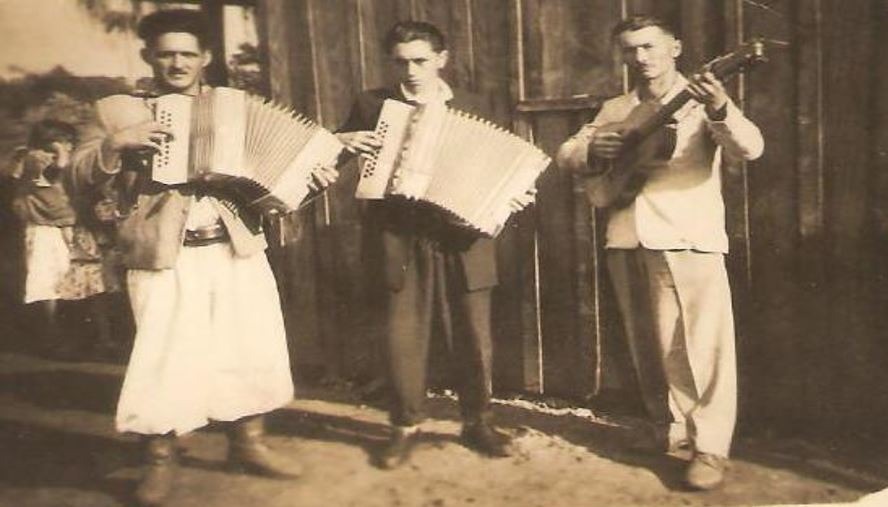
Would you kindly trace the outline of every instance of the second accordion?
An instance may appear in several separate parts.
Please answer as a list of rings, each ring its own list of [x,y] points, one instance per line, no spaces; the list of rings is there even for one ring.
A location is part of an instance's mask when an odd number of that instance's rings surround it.
[[[161,144],[161,152],[155,155],[152,164],[152,180],[171,185],[186,183],[198,178],[220,190],[222,195],[259,210],[294,211],[308,194],[313,173],[319,167],[333,164],[344,147],[334,135],[315,123],[280,106],[237,89],[218,87],[193,97],[179,94],[162,95],[155,101],[154,120],[173,130],[173,140]]]
[[[382,148],[363,160],[356,196],[363,199],[380,199],[393,195],[428,203],[446,212],[460,224],[485,236],[494,237],[500,233],[513,210],[510,202],[533,189],[537,178],[549,166],[551,159],[544,152],[532,144],[490,123],[463,112],[448,108],[443,103],[414,106],[388,98],[383,105],[375,131],[382,139]]]

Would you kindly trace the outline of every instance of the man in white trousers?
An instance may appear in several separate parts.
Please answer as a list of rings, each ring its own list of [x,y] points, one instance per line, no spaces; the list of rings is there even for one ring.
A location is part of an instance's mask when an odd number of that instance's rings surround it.
[[[138,33],[146,43],[141,55],[154,71],[154,89],[133,96],[111,96],[96,103],[98,120],[74,156],[74,168],[79,185],[117,184],[121,189],[119,240],[128,272],[128,288],[138,329],[118,405],[116,424],[119,431],[143,435],[146,446],[145,474],[134,495],[140,505],[159,505],[169,496],[173,483],[177,436],[207,425],[211,420],[229,422],[229,462],[252,472],[275,477],[297,477],[300,465],[273,452],[263,442],[263,415],[292,401],[293,389],[286,339],[277,287],[264,252],[266,245],[258,216],[246,209],[233,210],[191,184],[169,186],[152,181],[148,161],[170,130],[148,119],[156,96],[168,93],[196,95],[206,88],[202,75],[212,56],[207,47],[207,26],[200,12],[189,10],[163,10],[148,16],[140,22]],[[323,185],[336,177],[331,171],[315,183]]]
[[[721,82],[709,72],[685,78],[675,66],[682,47],[673,29],[660,19],[637,15],[617,24],[612,33],[637,87],[630,92],[605,102],[598,115],[561,146],[557,159],[561,167],[585,174],[592,205],[609,208],[606,241],[608,267],[647,410],[654,421],[661,424],[664,448],[689,443],[694,453],[685,478],[690,488],[713,489],[723,482],[736,418],[737,392],[734,325],[730,289],[723,259],[728,250],[720,176],[721,155],[748,160],[760,157],[764,144],[760,131],[730,100]],[[647,176],[636,195],[625,193],[613,200],[613,186],[620,172],[610,161],[622,162],[625,138],[621,131],[602,127],[623,120],[638,106],[663,105],[685,89],[694,98],[673,114],[667,126],[675,148],[645,164]]]

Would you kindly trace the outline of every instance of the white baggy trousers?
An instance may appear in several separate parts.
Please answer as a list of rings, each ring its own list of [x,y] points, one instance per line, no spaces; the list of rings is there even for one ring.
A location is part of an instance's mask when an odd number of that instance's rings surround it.
[[[285,333],[277,287],[264,252],[245,258],[236,258],[228,242],[196,247],[182,247],[174,268],[163,270],[130,270],[127,279],[137,331],[118,406],[116,424],[119,431],[146,434],[185,433],[206,425],[210,420],[229,421],[279,408],[293,399],[293,387]]]
[[[687,436],[697,451],[728,457],[737,415],[737,381],[734,324],[730,289],[723,254],[698,252],[690,250],[663,251],[638,248],[608,250],[608,267],[617,297],[643,397],[648,410],[655,419],[665,410],[671,413],[672,423],[670,433],[674,440]],[[664,376],[668,394],[659,390]]]

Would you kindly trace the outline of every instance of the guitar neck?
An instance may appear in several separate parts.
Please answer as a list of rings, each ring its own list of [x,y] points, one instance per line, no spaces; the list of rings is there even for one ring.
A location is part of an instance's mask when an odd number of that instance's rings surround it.
[[[685,88],[664,105],[660,109],[637,128],[637,140],[644,139],[656,130],[669,122],[673,115],[690,100],[693,98],[686,88]],[[751,60],[748,53],[740,53],[734,53],[716,60],[709,65],[702,68],[697,73],[711,72],[718,80],[723,81],[744,70],[749,65],[759,60]],[[754,42],[751,47],[754,55],[759,56],[762,50],[760,43]]]

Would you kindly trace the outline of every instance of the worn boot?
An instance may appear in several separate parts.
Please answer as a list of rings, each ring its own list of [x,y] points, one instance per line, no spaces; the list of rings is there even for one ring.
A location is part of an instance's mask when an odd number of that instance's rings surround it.
[[[465,423],[462,430],[461,437],[462,443],[466,446],[485,456],[499,458],[512,456],[515,452],[511,436],[488,423],[484,422],[477,423]]]
[[[160,506],[172,490],[175,470],[175,444],[176,438],[172,433],[165,435],[155,435],[148,437],[145,443],[145,469],[143,477],[135,492],[136,499],[139,506]]]
[[[233,422],[229,432],[229,462],[233,465],[255,474],[276,478],[296,478],[302,474],[302,466],[298,463],[271,450],[263,441],[264,433],[264,416],[249,416]]]

